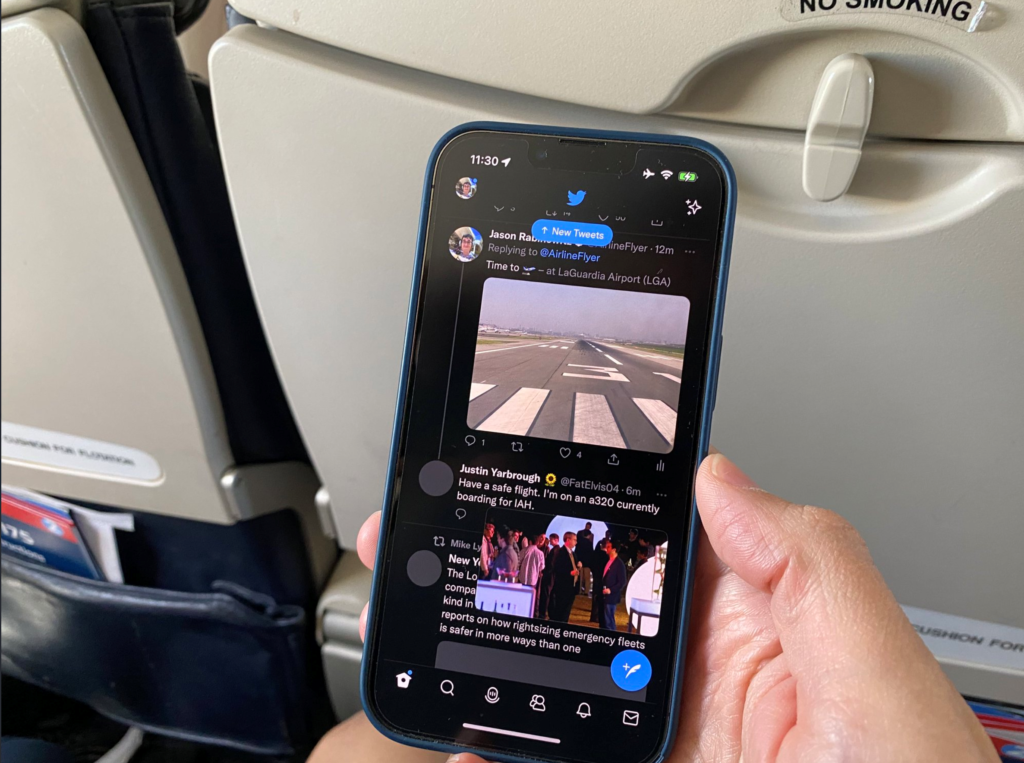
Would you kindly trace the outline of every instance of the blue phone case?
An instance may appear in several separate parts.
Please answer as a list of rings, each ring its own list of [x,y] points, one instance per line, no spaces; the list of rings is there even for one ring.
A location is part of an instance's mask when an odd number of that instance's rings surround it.
[[[696,464],[707,455],[718,380],[726,290],[734,226],[737,190],[734,171],[724,154],[714,146],[702,140],[681,136],[596,130],[491,122],[471,122],[457,126],[444,135],[433,148],[427,165],[417,243],[417,258],[412,280],[402,370],[395,415],[377,555],[378,560],[382,557],[385,545],[384,529],[388,526],[401,429],[401,419],[406,403],[408,372],[412,356],[416,311],[422,260],[426,252],[426,230],[433,177],[440,152],[456,136],[477,130],[668,144],[697,148],[716,160],[722,170],[726,194],[722,236],[722,249],[708,354],[709,362],[702,409],[702,426],[698,436]],[[701,527],[695,504],[691,513],[683,594],[681,627],[675,650],[675,663],[669,695],[669,723],[663,744],[650,763],[661,763],[671,749],[677,730],[698,539]],[[367,698],[370,669],[366,646],[374,640],[376,628],[374,610],[380,591],[382,570],[378,565],[374,570],[360,678],[361,703],[368,718],[378,731],[397,742],[420,748],[449,753],[465,752],[474,750],[406,735],[389,729],[374,714]],[[483,750],[477,753],[500,763],[535,763],[540,759]]]

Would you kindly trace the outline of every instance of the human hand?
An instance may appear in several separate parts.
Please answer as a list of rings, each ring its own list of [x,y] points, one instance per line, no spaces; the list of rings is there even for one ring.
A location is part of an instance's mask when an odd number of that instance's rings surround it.
[[[874,565],[862,538],[844,518],[820,508],[792,504],[765,492],[722,455],[714,454],[703,461],[696,480],[696,500],[705,531],[699,552],[679,734],[670,760],[681,763],[741,760],[745,763],[787,763],[799,761],[999,761],[991,741],[914,630]]]
[[[864,542],[849,523],[826,509],[791,504],[760,489],[723,455],[707,457],[697,474],[696,499],[704,528],[699,549],[679,731],[669,759],[673,763],[775,763],[861,761],[999,763],[992,742],[913,629],[870,558]],[[356,542],[360,559],[372,569],[379,528],[379,511],[365,522]],[[462,752],[456,763],[483,763],[480,757]],[[366,612],[364,607],[359,630],[364,633]]]

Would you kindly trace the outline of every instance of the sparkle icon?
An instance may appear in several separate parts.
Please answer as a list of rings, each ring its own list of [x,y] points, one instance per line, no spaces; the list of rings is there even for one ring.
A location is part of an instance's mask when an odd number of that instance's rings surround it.
[[[686,202],[688,209],[689,210],[687,214],[689,216],[694,215],[702,208],[697,200],[689,200],[689,198]]]

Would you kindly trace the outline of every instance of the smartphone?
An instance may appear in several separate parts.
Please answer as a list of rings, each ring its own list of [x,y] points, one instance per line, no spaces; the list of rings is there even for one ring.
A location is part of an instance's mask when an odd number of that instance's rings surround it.
[[[442,137],[429,162],[397,413],[362,669],[362,698],[368,717],[384,734],[408,744],[446,751],[471,750],[491,760],[643,763],[660,759],[669,749],[676,725],[698,521],[694,507],[694,472],[706,452],[714,403],[735,196],[734,174],[721,151],[690,138],[495,124],[469,124]]]

